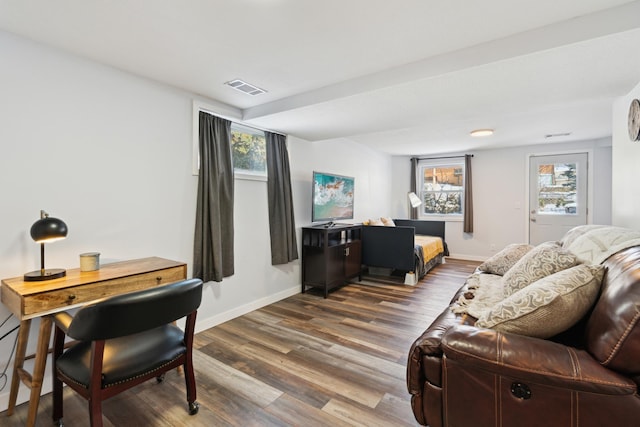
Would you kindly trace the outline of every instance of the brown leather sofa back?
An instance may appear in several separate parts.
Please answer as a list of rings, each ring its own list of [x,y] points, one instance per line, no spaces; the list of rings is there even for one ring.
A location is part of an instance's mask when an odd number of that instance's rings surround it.
[[[640,245],[618,252],[603,263],[608,268],[601,289],[601,294],[587,323],[586,332],[586,349],[598,361],[604,366],[621,373],[633,376],[640,375],[640,271],[638,267],[640,263]]]

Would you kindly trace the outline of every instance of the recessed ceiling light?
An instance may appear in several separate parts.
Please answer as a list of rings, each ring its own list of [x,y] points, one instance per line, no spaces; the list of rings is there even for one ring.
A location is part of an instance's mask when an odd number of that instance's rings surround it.
[[[478,129],[471,131],[470,134],[473,137],[481,137],[493,135],[494,131],[493,129]]]
[[[225,83],[227,85],[233,88],[246,94],[254,96],[262,94],[268,92],[265,90],[257,87],[242,80],[238,79],[234,79]]]

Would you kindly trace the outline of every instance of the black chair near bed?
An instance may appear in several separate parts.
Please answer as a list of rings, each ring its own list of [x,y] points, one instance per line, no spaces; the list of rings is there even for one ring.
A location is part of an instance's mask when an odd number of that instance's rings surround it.
[[[104,299],[81,308],[73,317],[66,312],[55,314],[54,319],[55,323],[53,369],[53,423],[62,426],[63,409],[62,390],[64,382],[88,401],[91,426],[102,426],[102,401],[155,377],[160,383],[165,373],[180,366],[184,367],[188,408],[191,416],[198,412],[194,371],[192,363],[192,346],[197,310],[201,302],[203,283],[198,279],[191,279]],[[66,335],[78,341],[65,350],[64,343]],[[186,317],[185,331],[175,325],[174,321]]]

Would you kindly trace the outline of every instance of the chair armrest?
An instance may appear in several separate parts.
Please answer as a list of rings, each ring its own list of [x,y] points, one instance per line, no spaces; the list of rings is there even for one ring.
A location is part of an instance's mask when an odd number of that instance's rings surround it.
[[[56,326],[62,330],[65,334],[67,334],[69,326],[70,325],[73,318],[69,313],[65,312],[61,312],[54,315],[53,314],[53,319]]]
[[[602,366],[585,351],[546,340],[506,333],[464,325],[456,325],[447,330],[442,339],[441,345],[445,357],[469,370],[477,369],[496,374],[518,379],[522,381],[528,381],[581,391],[613,395],[635,394],[636,384],[630,379]]]

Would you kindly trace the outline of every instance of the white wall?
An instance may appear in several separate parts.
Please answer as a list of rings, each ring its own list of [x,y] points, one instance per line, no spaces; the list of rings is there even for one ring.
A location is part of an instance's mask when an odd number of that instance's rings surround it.
[[[371,217],[389,216],[389,212],[387,207],[391,196],[391,157],[348,140],[344,139],[339,139],[317,143],[309,142],[290,137],[288,146],[291,163],[292,184],[296,200],[296,225],[301,226],[311,225],[311,204],[312,170],[350,176],[355,177],[354,202],[354,220],[339,221],[346,223],[357,223]]]
[[[192,175],[192,107],[193,95],[0,32],[0,171],[2,219],[0,223],[0,278],[15,277],[39,267],[39,249],[29,236],[29,229],[42,208],[65,221],[69,228],[68,238],[47,246],[47,267],[78,268],[80,252],[99,251],[102,263],[152,256],[158,256],[187,262],[191,271],[197,177]],[[220,282],[206,285],[197,325],[200,330],[300,291],[300,262],[271,267],[269,237],[266,182],[235,180],[235,275]],[[369,206],[386,206],[390,197],[390,158],[347,141],[335,141],[320,145],[290,137],[289,145],[297,228],[310,222],[311,171],[315,169],[356,176],[356,214],[360,219],[374,211]],[[15,333],[0,342],[0,368],[8,363]],[[239,117],[239,111],[207,99],[199,99],[228,116]],[[7,407],[9,385],[0,390],[0,412]],[[34,352],[38,321],[32,326],[29,351]],[[0,331],[1,335],[19,322],[12,318]],[[0,304],[0,321],[9,316],[9,311]],[[19,402],[27,400],[26,387],[21,386]],[[44,391],[50,390],[50,381],[45,381]]]
[[[638,84],[629,94],[616,100],[613,106],[613,130],[612,134],[613,148],[613,154],[612,158],[613,166],[612,198],[614,207],[613,220],[614,225],[636,229],[640,229],[640,180],[640,170],[638,166],[640,157],[640,141],[631,141],[628,135],[627,119],[629,106],[633,98],[640,98],[640,84]]]
[[[527,171],[528,156],[535,154],[551,154],[562,152],[588,151],[592,153],[593,186],[592,184],[593,198],[591,223],[611,224],[611,144],[609,139],[563,144],[529,146],[471,152],[474,156],[472,163],[474,202],[474,233],[470,235],[462,232],[462,222],[446,222],[446,239],[452,256],[458,258],[482,260],[511,243],[527,241]],[[408,218],[408,206],[406,195],[410,186],[410,157],[394,157],[392,161],[393,177],[391,209],[394,217]],[[453,153],[447,155],[456,155],[465,153]]]

